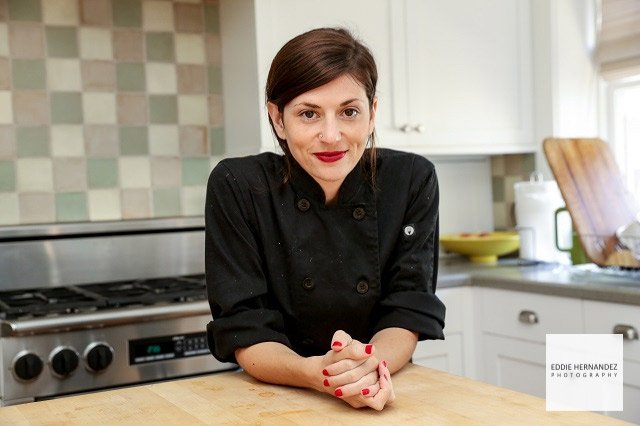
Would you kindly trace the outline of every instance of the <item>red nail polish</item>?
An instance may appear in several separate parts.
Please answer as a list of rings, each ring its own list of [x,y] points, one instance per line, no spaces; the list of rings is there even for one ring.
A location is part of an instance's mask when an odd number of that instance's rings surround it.
[[[335,393],[335,396],[340,397],[344,396],[343,395],[342,390],[340,389],[336,389],[334,393]]]
[[[338,341],[336,341],[332,343],[332,347],[342,347],[342,343]]]
[[[362,389],[361,393],[363,393],[361,394],[365,396],[368,395],[370,392],[371,391],[367,388],[363,389]]]
[[[324,386],[329,387],[327,386],[331,386],[330,385],[328,381],[328,379],[324,379],[324,383],[323,381]]]
[[[369,344],[370,345],[366,345],[365,350],[366,354],[370,354],[372,353],[372,349],[373,345]]]
[[[328,371],[325,369],[323,369],[322,373],[324,376],[328,376],[330,375]]]

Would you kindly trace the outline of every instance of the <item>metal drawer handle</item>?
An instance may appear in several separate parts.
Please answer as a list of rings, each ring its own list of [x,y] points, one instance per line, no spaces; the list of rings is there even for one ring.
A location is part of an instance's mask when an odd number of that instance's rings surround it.
[[[623,334],[623,340],[638,340],[639,338],[638,331],[633,326],[621,324],[616,324],[613,329],[613,334]]]
[[[519,313],[519,321],[526,324],[535,324],[539,322],[538,316],[535,312],[528,310],[524,310]]]

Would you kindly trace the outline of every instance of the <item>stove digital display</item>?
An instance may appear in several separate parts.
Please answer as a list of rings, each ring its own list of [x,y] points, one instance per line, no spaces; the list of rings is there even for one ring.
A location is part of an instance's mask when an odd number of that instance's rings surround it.
[[[194,333],[156,337],[132,340],[129,341],[129,364],[133,365],[195,356],[206,355],[210,353],[206,342],[206,332]]]

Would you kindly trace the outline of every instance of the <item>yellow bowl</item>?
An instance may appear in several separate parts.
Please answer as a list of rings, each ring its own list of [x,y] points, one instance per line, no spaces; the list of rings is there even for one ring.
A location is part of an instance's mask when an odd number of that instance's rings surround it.
[[[492,263],[497,261],[498,256],[508,254],[518,249],[520,244],[519,234],[512,232],[485,232],[481,233],[462,233],[441,235],[440,240],[443,248],[447,251],[456,253],[468,256],[472,262],[483,263]]]

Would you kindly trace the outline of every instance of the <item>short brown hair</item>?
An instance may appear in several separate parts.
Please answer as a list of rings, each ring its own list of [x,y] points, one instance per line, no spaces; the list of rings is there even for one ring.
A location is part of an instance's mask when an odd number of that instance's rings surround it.
[[[308,91],[324,85],[343,75],[348,75],[355,79],[365,90],[368,101],[371,109],[376,94],[377,74],[376,64],[371,51],[347,30],[342,28],[317,28],[299,35],[287,42],[279,51],[273,59],[266,83],[266,101],[275,104],[281,113],[286,105],[296,97]],[[271,127],[285,155],[286,162],[285,181],[290,177],[290,168],[292,157],[285,140],[280,138],[275,131],[273,122],[269,116]],[[375,138],[373,133],[369,140],[370,145],[368,170],[373,185],[375,178]]]

